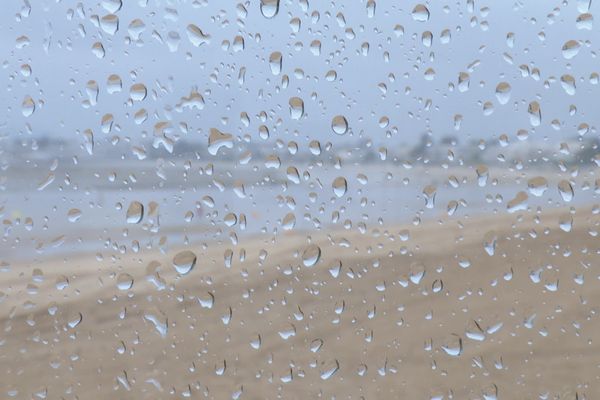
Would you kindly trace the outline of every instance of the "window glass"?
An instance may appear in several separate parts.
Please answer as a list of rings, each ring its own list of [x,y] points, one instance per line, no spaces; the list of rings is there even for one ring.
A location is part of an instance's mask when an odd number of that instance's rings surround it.
[[[600,177],[598,33],[592,0],[534,1],[461,0],[452,2],[261,0],[9,0],[0,14],[0,197],[0,398],[31,399],[296,399],[592,399],[600,393],[598,378]]]

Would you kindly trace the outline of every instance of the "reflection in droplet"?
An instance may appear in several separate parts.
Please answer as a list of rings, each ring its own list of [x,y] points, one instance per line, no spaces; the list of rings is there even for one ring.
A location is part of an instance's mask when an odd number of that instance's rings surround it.
[[[208,151],[212,156],[216,155],[221,148],[226,148],[230,149],[233,148],[233,136],[230,134],[224,133],[215,128],[211,128],[209,137],[208,142]]]
[[[338,134],[339,135],[343,135],[347,132],[348,128],[348,123],[345,117],[341,115],[336,115],[332,120],[331,127],[334,133]]]
[[[558,190],[562,199],[566,202],[570,202],[573,199],[574,195],[574,190],[570,182],[566,180],[561,180],[558,184]]]
[[[453,334],[449,338],[445,340],[441,346],[445,353],[451,356],[456,357],[460,356],[463,350],[462,339],[460,336]]]
[[[414,7],[411,14],[414,21],[425,22],[429,20],[430,14],[429,10],[426,6],[422,4],[419,4]]]
[[[542,118],[540,105],[537,101],[534,101],[530,102],[528,107],[528,111],[530,122],[531,125],[535,127],[539,126],[541,123]]]
[[[293,97],[289,99],[289,103],[290,115],[293,120],[297,120],[301,119],[304,114],[304,103],[302,99],[298,97]]]
[[[521,210],[525,210],[527,209],[527,205],[528,197],[527,193],[523,191],[519,191],[513,199],[508,202],[507,207],[508,212],[512,213]]]
[[[338,360],[333,360],[333,361],[329,363],[321,370],[320,375],[321,379],[323,380],[327,380],[331,378],[339,369],[339,364]]]
[[[178,253],[173,257],[172,263],[177,272],[182,275],[188,274],[194,267],[196,263],[197,257],[196,259],[196,254],[189,250],[185,250]]]
[[[204,44],[209,44],[210,42],[211,36],[203,32],[200,28],[193,24],[189,24],[186,29],[189,41],[196,47],[200,46]]]
[[[271,71],[273,75],[278,75],[281,73],[282,65],[282,53],[277,51],[272,53],[271,54],[269,58],[269,63]]]
[[[144,208],[143,204],[137,201],[132,201],[129,206],[126,213],[126,222],[132,224],[136,224],[140,222],[143,218],[144,212]]]
[[[133,286],[134,280],[134,279],[130,274],[126,273],[120,273],[117,279],[117,286],[119,290],[124,290],[122,291],[128,290]]]
[[[319,246],[312,244],[307,247],[304,251],[302,255],[302,259],[304,266],[309,267],[313,267],[319,260],[321,256],[321,250]]]
[[[435,199],[437,191],[436,187],[432,185],[428,185],[423,189],[423,193],[425,200],[426,204],[426,208],[430,208],[428,209],[434,208],[435,203]]]
[[[22,107],[21,108],[23,116],[27,117],[31,116],[34,113],[35,109],[35,103],[33,99],[29,96],[26,96],[23,101],[22,103]]]
[[[279,10],[279,0],[261,0],[260,3],[260,10],[262,14],[265,18],[272,18],[276,16]]]
[[[548,187],[547,179],[541,176],[539,176],[529,179],[527,183],[529,192],[533,195],[537,197],[541,197],[547,189]]]
[[[332,186],[334,193],[337,197],[343,197],[345,194],[347,190],[347,182],[345,178],[343,177],[338,177],[333,180]]]
[[[130,89],[130,98],[134,101],[142,101],[146,98],[147,94],[147,90],[145,85],[141,83],[137,83],[137,84],[132,85]]]
[[[570,75],[566,74],[561,76],[561,85],[567,94],[571,95],[575,95],[576,91],[576,84],[575,79]]]
[[[76,222],[80,219],[82,214],[81,210],[80,210],[76,208],[73,208],[69,210],[67,215],[69,222]]]
[[[579,42],[575,40],[570,40],[566,42],[565,42],[562,48],[562,54],[565,59],[571,59],[575,57],[578,53],[580,49],[581,46]]]
[[[68,327],[72,329],[79,325],[81,322],[83,317],[81,313],[77,312],[75,313],[73,313],[69,318],[67,323]]]
[[[496,90],[496,96],[500,104],[507,104],[510,99],[511,93],[511,87],[509,83],[505,82],[502,82],[497,85]]]

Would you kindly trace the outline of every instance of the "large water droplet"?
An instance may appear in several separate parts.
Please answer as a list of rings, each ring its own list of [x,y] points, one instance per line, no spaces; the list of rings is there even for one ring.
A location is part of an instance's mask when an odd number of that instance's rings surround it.
[[[209,137],[208,142],[208,149],[209,153],[213,156],[217,154],[220,148],[224,147],[229,149],[233,148],[233,136],[230,134],[224,133],[215,128],[211,128]]]
[[[140,223],[143,218],[144,210],[143,204],[137,201],[132,201],[129,206],[126,213],[126,219],[127,223],[134,224]]]
[[[279,10],[279,0],[261,0],[260,5],[260,10],[262,14],[265,18],[272,18],[276,16]]]
[[[573,199],[574,195],[574,190],[570,182],[566,180],[561,180],[558,184],[558,189],[562,199],[566,202],[570,202]]]
[[[338,197],[343,197],[345,194],[347,190],[347,182],[345,178],[343,177],[338,177],[333,180],[332,186],[334,194]]]
[[[103,31],[111,35],[115,35],[117,32],[119,28],[119,20],[117,16],[113,14],[103,16],[100,20],[100,26]]]
[[[495,93],[499,103],[505,105],[503,104],[507,104],[510,99],[511,95],[511,87],[509,83],[505,82],[502,82],[497,85]]]
[[[338,360],[333,360],[333,361],[329,363],[321,370],[320,375],[320,376],[322,380],[327,380],[331,378],[339,369],[339,364]]]
[[[540,104],[536,101],[532,101],[530,104],[529,102],[528,111],[530,122],[530,124],[535,127],[539,126],[541,123],[542,118]]]
[[[450,338],[446,339],[441,346],[445,353],[451,356],[456,357],[460,356],[462,352],[463,348],[462,343],[462,339],[457,335],[453,334]]]
[[[117,286],[119,290],[124,290],[122,291],[129,290],[133,286],[134,280],[134,279],[130,274],[126,273],[120,273],[117,279]]]
[[[320,247],[315,244],[310,244],[304,251],[302,255],[302,259],[304,266],[309,267],[313,267],[319,260],[321,256],[321,251]]]
[[[194,267],[196,263],[197,257],[192,251],[186,250],[180,252],[176,254],[172,261],[172,263],[177,272],[182,275],[188,274]]]
[[[200,28],[193,24],[189,24],[186,30],[188,38],[193,45],[197,47],[203,44],[209,44],[211,36],[203,32]]]
[[[147,94],[147,90],[145,85],[141,83],[136,83],[130,87],[130,98],[134,101],[142,101],[146,98]]]
[[[534,177],[530,179],[529,179],[527,183],[529,192],[533,195],[537,197],[541,197],[547,189],[548,187],[547,179],[541,176],[537,176],[539,177]]]
[[[411,14],[414,21],[425,22],[429,20],[430,16],[430,12],[426,6],[422,4],[417,4],[414,8]]]
[[[331,127],[334,133],[338,134],[339,135],[343,135],[347,132],[348,128],[348,123],[345,117],[341,115],[336,115],[332,120]]]
[[[575,95],[576,91],[576,83],[575,79],[570,75],[566,74],[561,76],[561,85],[567,94],[571,95]]]
[[[269,63],[271,71],[273,75],[278,75],[281,73],[282,65],[282,53],[277,51],[270,54]]]
[[[168,320],[164,313],[157,309],[153,309],[144,313],[144,319],[149,321],[153,324],[156,331],[164,338],[166,337],[168,330]]]
[[[565,59],[571,59],[575,57],[578,53],[580,49],[581,46],[579,42],[575,40],[570,40],[566,42],[565,42],[562,48],[562,54]]]
[[[298,97],[293,97],[289,99],[289,105],[291,119],[298,120],[304,115],[304,103],[302,99]]]
[[[32,115],[34,113],[35,109],[35,103],[33,99],[29,96],[26,96],[23,101],[22,104],[22,108],[21,108],[23,116],[28,117]]]
[[[527,193],[523,191],[519,191],[513,199],[508,202],[507,207],[508,212],[512,213],[521,210],[525,210],[527,209],[527,205],[528,197]]]
[[[426,208],[430,208],[428,209],[434,208],[437,189],[436,187],[432,185],[427,185],[423,190],[423,196],[424,194],[426,204]]]

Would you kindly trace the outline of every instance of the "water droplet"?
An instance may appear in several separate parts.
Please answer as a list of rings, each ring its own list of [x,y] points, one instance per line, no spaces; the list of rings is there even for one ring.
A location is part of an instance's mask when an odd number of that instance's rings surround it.
[[[528,189],[531,194],[537,197],[540,197],[544,194],[548,187],[548,184],[546,178],[540,176],[536,177],[535,177],[528,180]]]
[[[562,48],[562,54],[565,59],[571,59],[575,57],[578,53],[580,49],[581,46],[579,42],[575,40],[570,40],[566,42],[565,42]]]
[[[126,219],[127,223],[134,224],[140,223],[142,221],[144,213],[144,208],[143,204],[137,201],[132,201],[129,206],[126,213]]]
[[[126,273],[121,273],[118,275],[117,282],[117,288],[124,291],[129,290],[133,286],[134,280],[134,279],[130,274]]]
[[[294,337],[296,334],[296,329],[294,325],[292,324],[288,324],[288,325],[285,329],[281,330],[278,332],[281,338],[287,341],[290,337]]]
[[[113,14],[109,14],[104,16],[100,19],[100,26],[103,31],[110,35],[115,35],[117,32],[119,28],[119,20],[117,16]]]
[[[118,75],[112,74],[107,78],[106,89],[109,94],[112,94],[120,92],[122,88],[122,81],[120,77]]]
[[[21,108],[23,116],[28,117],[32,115],[34,113],[35,109],[35,103],[33,99],[29,96],[26,96],[23,101],[22,104],[22,108]]]
[[[260,5],[260,10],[262,14],[265,18],[272,18],[276,16],[279,10],[279,0],[261,0]]]
[[[586,13],[579,15],[576,21],[576,25],[578,29],[588,30],[592,30],[593,28],[593,18],[592,14]]]
[[[304,103],[302,99],[298,97],[293,97],[289,99],[289,105],[290,115],[293,120],[299,120],[304,114]]]
[[[430,209],[434,208],[435,203],[435,199],[437,191],[436,187],[432,185],[427,185],[423,190],[423,194],[425,199],[426,207]]]
[[[151,322],[154,326],[155,330],[159,333],[162,338],[166,338],[168,331],[168,322],[167,318],[164,313],[157,309],[152,310],[144,312],[144,319]]]
[[[413,19],[414,20],[420,22],[424,22],[428,21],[430,17],[430,13],[427,7],[423,4],[419,4],[414,7],[411,14]]]
[[[234,148],[233,147],[233,136],[230,134],[224,133],[215,128],[211,128],[209,137],[208,142],[208,150],[211,155],[215,156],[222,147],[230,149]]]
[[[282,67],[282,53],[277,51],[270,54],[269,63],[271,71],[273,75],[278,75],[281,73]]]
[[[346,194],[347,188],[347,182],[345,178],[343,177],[338,177],[333,180],[332,186],[334,193],[338,198],[342,197]]]
[[[172,263],[177,272],[182,275],[188,274],[194,268],[197,259],[195,253],[189,250],[185,250],[180,252],[176,254],[172,261]]]
[[[69,328],[73,329],[77,326],[82,322],[82,314],[78,312],[74,312],[68,319],[68,320],[67,324]]]
[[[572,186],[569,181],[565,180],[561,180],[558,184],[558,190],[563,201],[568,202],[572,201],[573,197],[574,197],[574,190]]]
[[[189,24],[186,30],[189,40],[194,46],[198,47],[204,44],[210,44],[211,36],[203,32],[200,28],[193,24]]]
[[[497,85],[495,93],[499,103],[503,105],[508,103],[510,99],[511,95],[511,87],[509,83],[505,82],[502,82]]]
[[[445,353],[451,356],[456,357],[460,356],[463,350],[462,339],[459,335],[452,334],[449,338],[445,340],[441,346]]]
[[[338,360],[333,360],[333,361],[324,366],[320,373],[320,376],[322,380],[327,380],[331,378],[339,369],[339,364]]]
[[[313,267],[319,260],[321,256],[321,251],[320,247],[315,244],[310,244],[304,251],[302,255],[302,259],[304,266],[309,267]]]
[[[485,187],[487,183],[489,176],[489,168],[485,165],[480,165],[476,168],[476,172],[478,179],[478,186],[481,187]]]
[[[81,217],[82,213],[81,210],[80,210],[76,208],[73,208],[69,210],[67,216],[68,220],[73,223],[78,221]]]
[[[339,135],[345,135],[348,129],[348,123],[345,117],[341,115],[336,115],[332,120],[331,127],[334,133],[338,134]]]
[[[294,214],[293,213],[289,213],[283,218],[282,222],[282,226],[284,230],[290,230],[294,228],[296,223],[296,218]]]
[[[566,74],[561,76],[561,85],[567,94],[571,95],[575,95],[576,91],[576,84],[575,79],[570,75]]]
[[[528,197],[527,193],[523,191],[519,191],[513,199],[508,202],[507,207],[508,212],[511,213],[521,210],[525,210],[527,209],[527,205]]]
[[[130,98],[134,101],[142,101],[146,98],[147,94],[147,90],[145,85],[141,83],[133,84],[130,88]]]
[[[540,105],[537,101],[534,101],[530,102],[528,107],[528,111],[530,122],[531,125],[535,127],[539,126],[541,123],[542,118]]]

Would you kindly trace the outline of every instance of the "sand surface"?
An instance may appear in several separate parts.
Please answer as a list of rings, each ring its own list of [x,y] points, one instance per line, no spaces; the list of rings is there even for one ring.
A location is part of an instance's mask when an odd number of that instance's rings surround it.
[[[362,233],[356,229],[242,237],[237,245],[223,239],[169,248],[164,254],[143,245],[150,235],[126,238],[142,242],[140,251],[106,249],[100,254],[62,255],[53,259],[32,254],[30,259],[10,264],[0,274],[2,286],[0,349],[0,397],[26,399],[161,399],[166,398],[325,399],[556,399],[595,398],[600,392],[600,294],[597,229],[600,217],[590,208],[579,207],[571,216],[568,209],[537,214],[533,211],[476,218],[442,218],[413,226],[372,226]],[[198,262],[190,274],[179,276],[170,262],[179,250],[193,250]],[[302,256],[311,243],[320,248],[320,259],[312,268],[304,265]],[[153,261],[161,264],[158,270],[165,287],[148,281],[148,267]],[[122,272],[135,278],[131,290],[120,290],[116,285]],[[493,236],[498,238],[493,256],[488,255],[483,244]],[[35,267],[43,271],[43,281],[31,278]],[[226,251],[233,251],[231,268],[225,266]],[[56,286],[67,277],[70,284],[60,291]],[[562,228],[571,217],[574,221],[569,233]],[[167,320],[168,329],[161,334],[160,323]]]

